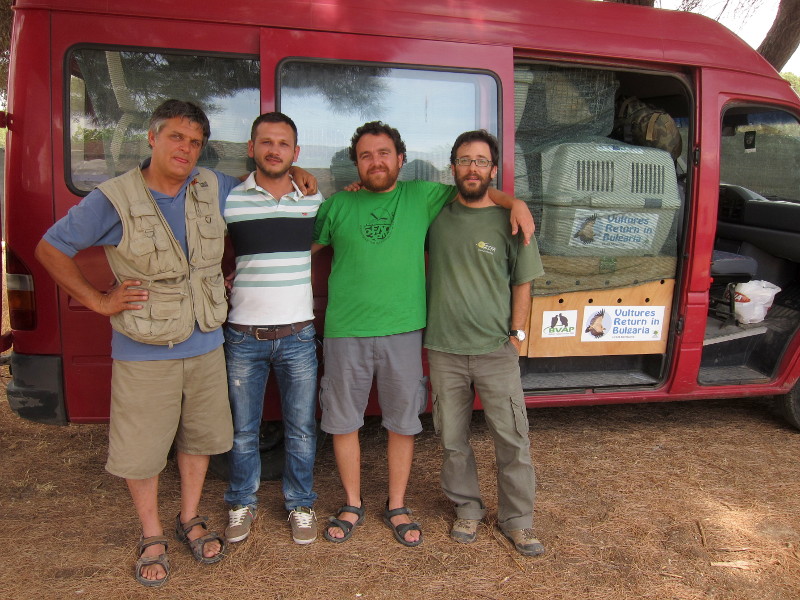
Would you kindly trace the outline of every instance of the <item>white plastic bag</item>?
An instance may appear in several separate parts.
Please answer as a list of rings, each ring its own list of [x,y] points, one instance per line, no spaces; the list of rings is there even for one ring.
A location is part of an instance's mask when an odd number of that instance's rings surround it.
[[[754,280],[744,283],[740,283],[735,286],[735,315],[738,322],[746,324],[757,323],[763,321],[770,307],[776,294],[781,291],[779,287],[767,281]]]

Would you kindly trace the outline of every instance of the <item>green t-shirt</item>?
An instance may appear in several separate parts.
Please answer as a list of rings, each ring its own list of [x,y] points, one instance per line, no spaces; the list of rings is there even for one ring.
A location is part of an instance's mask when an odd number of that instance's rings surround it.
[[[336,193],[319,208],[314,233],[315,242],[333,247],[333,261],[328,283],[328,300],[324,331],[325,337],[361,337],[382,336],[413,331],[425,327],[426,319],[424,244],[428,228],[445,203],[455,195],[455,187],[424,181],[399,182],[391,192],[373,193],[366,190]]]
[[[429,256],[428,289],[428,321],[424,344],[426,348],[455,354],[470,355],[484,354],[497,350],[508,340],[511,312],[511,286],[525,283],[543,275],[543,265],[534,239],[529,246],[524,246],[522,234],[510,235],[509,211],[497,206],[478,208],[469,208],[456,201],[444,207],[430,228],[428,244]]]

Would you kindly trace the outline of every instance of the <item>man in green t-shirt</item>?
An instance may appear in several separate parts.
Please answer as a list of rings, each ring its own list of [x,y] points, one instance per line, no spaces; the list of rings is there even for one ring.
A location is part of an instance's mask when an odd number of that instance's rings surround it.
[[[444,450],[441,481],[445,493],[454,504],[457,517],[451,529],[451,538],[467,544],[476,540],[479,524],[487,512],[481,497],[474,454],[469,441],[469,431],[476,391],[480,397],[495,447],[498,494],[498,519],[501,530],[521,554],[533,556],[545,551],[532,529],[535,480],[531,459],[527,417],[519,367],[519,352],[531,303],[530,282],[544,273],[536,244],[524,245],[522,236],[511,235],[507,226],[508,212],[488,199],[489,186],[497,171],[498,141],[484,130],[463,133],[456,141],[451,152],[451,166],[458,190],[456,201],[445,206],[429,229],[428,323],[423,344],[427,348],[433,394],[433,419]]]
[[[429,225],[455,193],[454,187],[423,181],[398,182],[399,171],[406,160],[406,149],[398,131],[376,120],[359,127],[351,140],[350,157],[357,167],[362,187],[357,191],[336,193],[320,207],[317,217],[312,252],[328,244],[335,250],[329,280],[324,336],[325,373],[321,382],[322,429],[332,435],[337,465],[347,499],[324,533],[325,538],[335,543],[346,541],[363,520],[364,510],[361,500],[359,429],[362,425],[373,377],[376,381],[383,425],[388,431],[389,491],[383,519],[401,544],[414,547],[423,541],[420,526],[410,520],[411,511],[405,507],[405,494],[413,457],[414,436],[422,430],[419,415],[427,405],[426,385],[421,366],[422,331],[426,323],[424,242]],[[496,200],[510,209],[529,238],[534,225],[525,204],[497,191]]]

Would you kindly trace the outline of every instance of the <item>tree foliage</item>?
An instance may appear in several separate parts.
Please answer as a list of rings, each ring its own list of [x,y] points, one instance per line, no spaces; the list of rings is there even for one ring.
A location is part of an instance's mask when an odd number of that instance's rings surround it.
[[[783,68],[800,45],[800,0],[780,0],[776,18],[757,51],[779,71]],[[743,22],[753,15],[758,10],[762,8],[760,0],[725,0],[721,2],[717,0],[681,0],[678,10],[690,12],[701,12],[718,20],[724,15],[728,14]],[[655,0],[604,0],[608,2],[652,6],[656,5]]]
[[[786,72],[781,74],[782,77],[789,82],[792,87],[797,94],[800,95],[800,76],[790,72]]]

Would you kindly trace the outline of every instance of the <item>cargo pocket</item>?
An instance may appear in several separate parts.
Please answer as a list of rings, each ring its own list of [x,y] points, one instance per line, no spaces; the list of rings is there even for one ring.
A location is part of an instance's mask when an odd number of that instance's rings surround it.
[[[210,277],[204,277],[201,282],[202,291],[206,300],[203,304],[203,315],[204,321],[200,326],[204,331],[216,329],[225,321],[228,308],[224,286],[223,275],[219,273]]]
[[[137,271],[144,273],[154,274],[159,272],[155,241],[150,235],[152,231],[145,237],[139,237],[131,241],[129,246],[131,254],[130,258]]]
[[[138,310],[129,310],[119,313],[123,324],[123,332],[128,333],[131,338],[145,343],[166,344],[175,340],[173,334],[178,331],[181,320],[182,306],[181,307],[182,298],[177,295],[171,295],[165,298],[163,294],[155,293],[151,289],[148,303]]]
[[[434,429],[436,434],[440,434],[441,428],[441,418],[438,395],[432,391],[431,395],[432,403],[432,417]]]
[[[515,428],[519,435],[527,438],[529,433],[529,425],[526,408],[523,396],[511,396],[510,399]]]
[[[419,388],[417,394],[417,400],[419,408],[418,414],[422,414],[427,411],[428,405],[428,383],[429,379],[427,376],[423,376],[419,383]]]
[[[319,398],[319,403],[321,408],[324,409],[325,405],[326,397],[330,390],[330,384],[329,380],[327,376],[323,375],[320,379]]]
[[[215,260],[222,257],[224,249],[224,232],[219,225],[212,221],[210,222],[198,222],[198,226],[201,256],[205,260]],[[209,219],[212,217],[205,217]]]
[[[149,202],[140,202],[131,205],[130,213],[135,225],[134,230],[131,235],[130,247],[134,264],[138,267],[141,272],[153,274],[174,270],[174,261],[171,251],[171,241],[163,223],[154,206]]]
[[[151,321],[152,325],[151,332],[152,336],[157,336],[166,335],[177,331],[180,323],[181,311],[181,300],[166,302],[160,302],[151,306]]]

